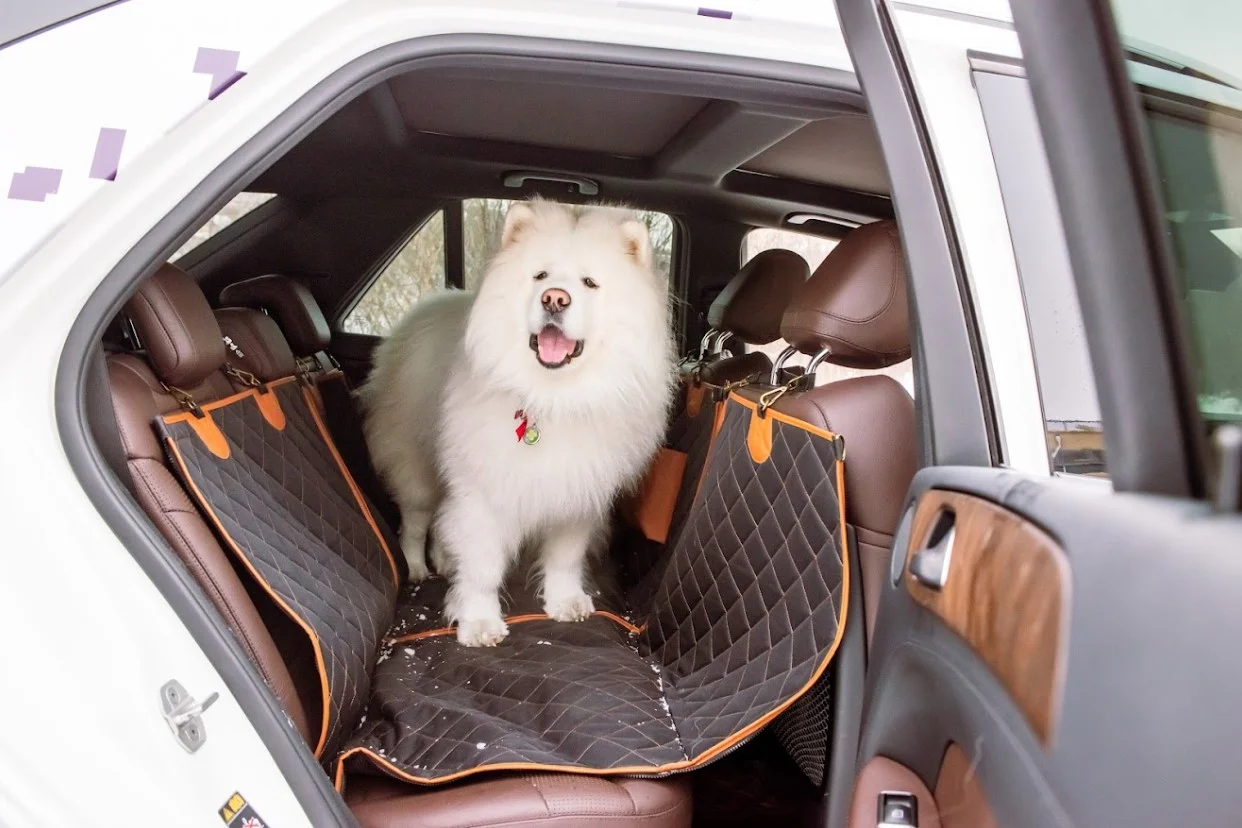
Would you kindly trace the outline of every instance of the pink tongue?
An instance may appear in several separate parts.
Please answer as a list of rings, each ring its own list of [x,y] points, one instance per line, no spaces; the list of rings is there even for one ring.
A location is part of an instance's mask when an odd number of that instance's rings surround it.
[[[576,347],[576,341],[568,338],[557,327],[549,325],[543,328],[537,336],[538,355],[541,361],[547,364],[558,364],[564,361]]]

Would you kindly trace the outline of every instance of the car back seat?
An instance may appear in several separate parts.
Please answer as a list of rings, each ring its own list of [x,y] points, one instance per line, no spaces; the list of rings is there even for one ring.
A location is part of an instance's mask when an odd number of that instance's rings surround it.
[[[642,504],[659,516],[650,518],[641,535],[631,532],[624,542],[623,570],[632,603],[641,603],[654,587],[662,565],[682,528],[699,485],[719,407],[728,390],[740,383],[765,380],[773,363],[763,352],[739,349],[729,356],[706,352],[681,363],[679,391],[664,444],[668,452],[681,456],[666,473],[677,476],[677,482],[664,484],[663,496],[673,489],[674,496],[658,506]],[[740,269],[711,304],[707,319],[717,343],[732,339],[746,347],[767,345],[779,338],[783,310],[808,277],[810,269],[802,256],[790,250],[770,249],[758,253]],[[639,497],[659,490],[651,477],[663,471],[657,463]]]
[[[227,554],[195,504],[171,472],[152,423],[158,417],[233,396],[237,384],[250,385],[241,373],[225,374],[226,348],[218,323],[194,281],[173,265],[166,265],[142,285],[125,308],[146,354],[110,353],[106,359],[119,430],[139,502],[207,594],[286,710],[295,729],[312,745],[321,729],[319,680],[301,634],[263,592],[243,578],[238,560]],[[524,824],[574,825],[586,821],[602,825],[687,826],[690,820],[689,790],[684,780],[587,779],[543,774],[466,782],[451,789],[425,792],[385,780],[370,780],[347,791],[347,800],[365,826],[410,825],[455,827]],[[231,330],[250,341],[276,343],[247,357],[245,370],[264,383],[283,371],[295,372],[288,347],[267,318],[235,312],[223,313]]]
[[[322,404],[328,427],[338,448],[356,481],[391,527],[399,526],[400,513],[374,469],[365,440],[360,412],[350,384],[330,353],[331,330],[319,305],[311,292],[301,283],[281,274],[268,274],[232,284],[221,290],[220,302],[223,307],[249,308],[264,312],[275,320],[296,360],[298,370],[313,380]]]

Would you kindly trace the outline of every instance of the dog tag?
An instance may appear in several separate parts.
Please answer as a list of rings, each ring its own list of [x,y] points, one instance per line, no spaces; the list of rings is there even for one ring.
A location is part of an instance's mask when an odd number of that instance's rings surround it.
[[[528,445],[533,445],[537,443],[540,436],[538,428],[532,424],[528,424],[522,437],[523,442]]]

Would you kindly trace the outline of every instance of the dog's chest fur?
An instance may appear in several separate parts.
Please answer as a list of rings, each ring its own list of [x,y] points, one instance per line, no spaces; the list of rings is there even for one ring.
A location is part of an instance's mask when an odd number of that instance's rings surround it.
[[[598,517],[605,514],[618,491],[635,483],[661,437],[649,424],[654,418],[623,406],[606,416],[542,416],[536,411],[528,411],[528,427],[538,428],[539,438],[533,445],[522,441],[515,432],[522,420],[514,416],[521,403],[505,394],[472,393],[458,386],[447,393],[441,420],[444,428],[438,444],[438,464],[445,483],[451,488],[487,498],[496,511],[508,512],[527,525],[571,519]]]

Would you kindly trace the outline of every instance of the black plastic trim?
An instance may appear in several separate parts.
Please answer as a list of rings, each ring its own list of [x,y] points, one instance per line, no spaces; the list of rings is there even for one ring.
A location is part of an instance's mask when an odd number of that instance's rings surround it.
[[[445,205],[443,225],[444,235],[444,262],[446,283],[449,287],[464,288],[464,251],[463,204],[459,199]]]
[[[1160,198],[1148,162],[1147,142],[1137,96],[1125,74],[1124,57],[1107,3],[1090,0],[1013,0],[1013,12],[1061,210],[1093,364],[1108,450],[1109,472],[1116,490],[1183,496],[1204,496],[1205,443],[1195,404],[1194,386],[1170,254],[1165,244]]]
[[[838,81],[848,90],[854,87],[852,74],[750,59],[570,41],[475,35],[436,35],[390,45],[357,59],[322,81],[213,171],[128,252],[92,293],[71,329],[58,365],[55,386],[55,415],[68,460],[88,497],[177,613],[241,705],[314,825],[354,825],[355,821],[257,671],[190,574],[115,475],[91,435],[84,406],[88,370],[108,321],[117,313],[135,284],[150,275],[198,227],[264,170],[351,99],[376,84],[417,64],[469,64],[481,55],[527,60],[533,55],[621,65],[644,63],[731,78],[740,86],[752,86],[766,76],[811,86]]]
[[[841,0],[837,6],[845,38],[872,114],[891,181],[895,211],[908,261],[910,318],[920,321],[912,330],[916,379],[925,459],[932,463],[990,466],[998,459],[998,438],[976,321],[956,236],[930,140],[886,9],[873,0]]]

